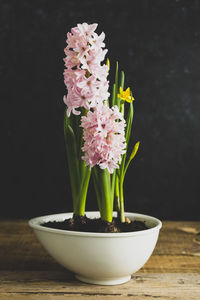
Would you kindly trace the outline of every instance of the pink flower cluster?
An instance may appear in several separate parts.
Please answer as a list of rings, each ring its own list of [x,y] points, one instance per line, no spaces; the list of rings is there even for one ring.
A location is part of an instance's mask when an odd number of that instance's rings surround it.
[[[121,161],[121,155],[125,153],[126,144],[125,139],[125,121],[117,106],[110,108],[106,105],[99,107],[98,105],[94,111],[89,111],[87,115],[81,118],[81,125],[84,129],[84,135],[83,137],[85,142],[82,150],[86,154],[81,158],[86,161],[86,165],[90,165],[90,167],[97,165],[102,169],[107,168],[110,173],[113,173],[114,168],[119,168],[118,162],[119,164]]]
[[[77,115],[81,113],[76,109],[83,107],[88,110],[98,104],[101,104],[109,98],[107,77],[108,73],[108,69],[107,65],[101,65],[101,62],[104,60],[107,50],[102,48],[106,47],[103,42],[105,35],[103,32],[98,36],[95,32],[97,24],[88,25],[86,22],[82,24],[78,24],[77,27],[72,28],[71,32],[67,33],[67,46],[65,49],[66,58],[64,60],[66,68],[64,71],[64,81],[68,91],[67,96],[64,96],[64,101],[67,106],[67,115],[70,116],[71,112]]]

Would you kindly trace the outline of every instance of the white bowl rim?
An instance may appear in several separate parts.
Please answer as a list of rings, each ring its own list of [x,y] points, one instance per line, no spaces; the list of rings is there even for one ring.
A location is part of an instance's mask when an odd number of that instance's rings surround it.
[[[151,228],[143,230],[132,232],[112,233],[84,232],[76,231],[72,231],[60,229],[56,229],[42,226],[40,224],[51,221],[61,221],[67,218],[68,218],[72,217],[73,213],[71,212],[67,212],[69,213],[62,213],[47,215],[42,216],[33,218],[28,221],[29,226],[35,230],[45,231],[51,233],[57,233],[57,234],[74,236],[89,237],[110,238],[112,237],[117,238],[122,237],[126,237],[142,235],[147,235],[152,233],[161,229],[162,225],[162,222],[158,219],[154,217],[148,215],[136,213],[129,212],[125,212],[126,216],[129,217],[135,217],[138,219],[145,219],[141,221],[145,221],[149,220],[154,221],[157,225]],[[90,217],[94,217],[94,213],[98,218],[99,216],[99,212],[97,211],[86,211],[86,216]],[[117,215],[115,211],[113,215]]]

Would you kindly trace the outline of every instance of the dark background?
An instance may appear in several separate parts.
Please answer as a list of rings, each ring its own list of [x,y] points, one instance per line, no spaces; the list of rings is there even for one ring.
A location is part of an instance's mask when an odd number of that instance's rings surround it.
[[[0,63],[1,134],[2,161],[1,166],[1,202],[0,217],[13,218],[17,217],[25,218],[52,213],[72,211],[72,206],[63,135],[63,115],[65,106],[62,99],[66,91],[63,81],[63,62],[66,33],[79,22],[98,23],[97,33],[106,32],[106,45],[113,70],[116,59],[126,74],[126,87],[130,86],[134,90],[135,102],[135,112],[132,142],[141,141],[140,151],[128,172],[125,184],[125,202],[126,210],[154,215],[162,219],[198,220],[200,211],[199,186],[200,146],[200,84],[199,80],[200,66],[200,1],[145,0],[133,1],[96,0],[28,1],[0,0],[0,30],[1,48]],[[89,188],[87,209],[92,210],[97,208],[93,189]],[[109,80],[112,81],[112,70]]]

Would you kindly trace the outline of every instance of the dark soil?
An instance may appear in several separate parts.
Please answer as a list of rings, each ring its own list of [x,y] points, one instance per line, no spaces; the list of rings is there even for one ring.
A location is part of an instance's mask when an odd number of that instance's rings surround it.
[[[149,228],[145,225],[145,222],[139,221],[131,221],[123,223],[121,223],[119,218],[113,218],[113,222],[112,223],[105,221],[104,221],[99,218],[91,219],[85,216],[81,216],[81,217],[74,216],[73,218],[67,219],[61,222],[58,222],[54,221],[41,224],[42,226],[52,228],[64,230],[74,231],[87,232],[110,233],[131,232],[145,230]]]

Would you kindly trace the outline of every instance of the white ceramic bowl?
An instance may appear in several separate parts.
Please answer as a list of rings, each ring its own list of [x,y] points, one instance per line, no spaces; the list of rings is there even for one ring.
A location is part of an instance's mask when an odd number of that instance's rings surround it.
[[[68,218],[72,217],[72,213],[62,213],[34,218],[29,221],[29,224],[33,229],[39,241],[53,258],[60,264],[75,273],[76,278],[84,282],[95,284],[110,285],[120,284],[130,280],[132,274],[138,271],[147,261],[151,255],[155,247],[162,224],[160,220],[150,216],[133,213],[125,213],[130,220],[140,220],[145,222],[149,229],[135,232],[117,233],[104,233],[76,232],[44,227],[39,224],[50,221],[62,221]],[[99,216],[99,212],[86,212],[87,217],[93,218]]]

